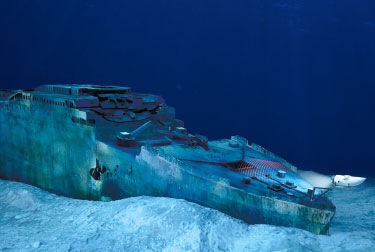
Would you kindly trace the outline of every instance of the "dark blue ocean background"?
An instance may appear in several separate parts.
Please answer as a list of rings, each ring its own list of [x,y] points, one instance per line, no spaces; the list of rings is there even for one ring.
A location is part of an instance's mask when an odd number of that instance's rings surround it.
[[[312,1],[294,0],[248,0],[244,1],[214,0],[158,0],[114,1],[80,0],[2,0],[0,10],[0,88],[31,88],[41,84],[66,83],[87,83],[131,86],[134,91],[161,94],[177,111],[177,117],[182,119],[190,132],[203,134],[212,139],[227,138],[237,133],[283,157],[303,170],[313,170],[328,174],[348,174],[362,176],[374,176],[375,104],[375,0],[316,0]]]

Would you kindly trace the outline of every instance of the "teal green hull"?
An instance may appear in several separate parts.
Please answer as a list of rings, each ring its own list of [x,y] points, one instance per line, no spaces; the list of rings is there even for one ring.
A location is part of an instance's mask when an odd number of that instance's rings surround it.
[[[205,142],[203,147],[172,143],[163,145],[142,143],[129,147],[119,145],[116,139],[117,132],[133,132],[151,119],[146,117],[124,123],[105,120],[99,113],[92,113],[89,109],[48,104],[30,99],[3,100],[0,110],[0,178],[26,183],[63,196],[81,199],[96,200],[112,200],[143,195],[184,199],[222,212],[251,224],[262,223],[301,228],[316,234],[328,234],[330,223],[335,213],[335,206],[324,196],[313,199],[303,196],[299,197],[273,190],[254,177],[249,185],[241,182],[244,175],[223,165],[243,160],[247,162],[252,158],[263,158],[273,162],[286,162],[276,156],[241,142],[241,138],[236,138]],[[182,124],[174,118],[174,110],[168,107],[160,113],[164,120],[173,124]],[[143,132],[140,142],[158,131],[160,126],[153,126]],[[301,190],[309,185],[304,181],[297,188]],[[291,174],[296,177],[295,168],[289,165]],[[298,195],[299,191],[295,190],[293,195]],[[86,120],[74,120],[81,117]],[[169,141],[175,139],[164,137]]]

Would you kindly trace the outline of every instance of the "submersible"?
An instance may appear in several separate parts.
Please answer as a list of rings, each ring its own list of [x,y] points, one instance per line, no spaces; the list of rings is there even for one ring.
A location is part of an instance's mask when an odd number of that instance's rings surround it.
[[[233,136],[229,139],[209,141],[205,136],[189,134],[182,121],[175,118],[175,110],[167,104],[159,95],[133,93],[129,87],[86,85],[78,85],[46,85],[26,90],[0,90],[0,178],[27,183],[66,197],[94,200],[113,200],[142,195],[168,197],[184,199],[222,212],[251,224],[263,223],[301,228],[316,234],[328,234],[330,223],[335,213],[335,207],[325,194],[330,188],[316,187],[299,175],[297,168],[286,161],[256,144],[249,144],[245,137]],[[341,182],[336,178],[335,183]]]

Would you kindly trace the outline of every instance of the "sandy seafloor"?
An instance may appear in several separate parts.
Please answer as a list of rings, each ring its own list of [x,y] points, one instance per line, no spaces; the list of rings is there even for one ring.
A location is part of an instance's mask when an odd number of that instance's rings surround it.
[[[303,230],[269,225],[249,225],[218,212],[183,200],[165,198],[139,197],[109,202],[96,202],[71,199],[57,196],[28,185],[0,180],[0,251],[7,251],[331,251],[375,251],[375,179],[370,179],[357,188],[337,189],[329,195],[337,207],[337,213],[332,223],[329,236],[313,234]]]

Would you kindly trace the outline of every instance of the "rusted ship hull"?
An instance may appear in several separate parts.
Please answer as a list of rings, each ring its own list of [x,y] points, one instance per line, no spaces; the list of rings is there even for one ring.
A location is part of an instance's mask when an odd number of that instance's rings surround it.
[[[180,198],[220,211],[251,224],[262,223],[302,228],[317,234],[328,234],[329,225],[335,213],[335,207],[325,196],[312,197],[302,190],[309,186],[304,180],[301,186],[288,186],[277,177],[278,172],[283,169],[289,174],[289,180],[299,181],[296,169],[285,161],[253,145],[248,145],[245,139],[238,137],[215,141],[204,141],[201,136],[193,137],[185,133],[180,121],[174,119],[174,110],[168,107],[153,115],[132,119],[124,123],[112,118],[104,118],[103,113],[96,113],[98,105],[82,107],[68,102],[81,97],[68,98],[72,95],[51,95],[45,100],[36,100],[45,94],[40,91],[33,96],[33,92],[21,92],[21,98],[15,98],[16,93],[9,95],[1,101],[0,116],[1,125],[0,148],[0,177],[33,185],[54,193],[68,197],[95,200],[112,200],[141,195]],[[123,137],[118,138],[118,132],[133,132],[134,138]],[[175,127],[174,131],[167,127]],[[155,138],[154,131],[159,138]]]

